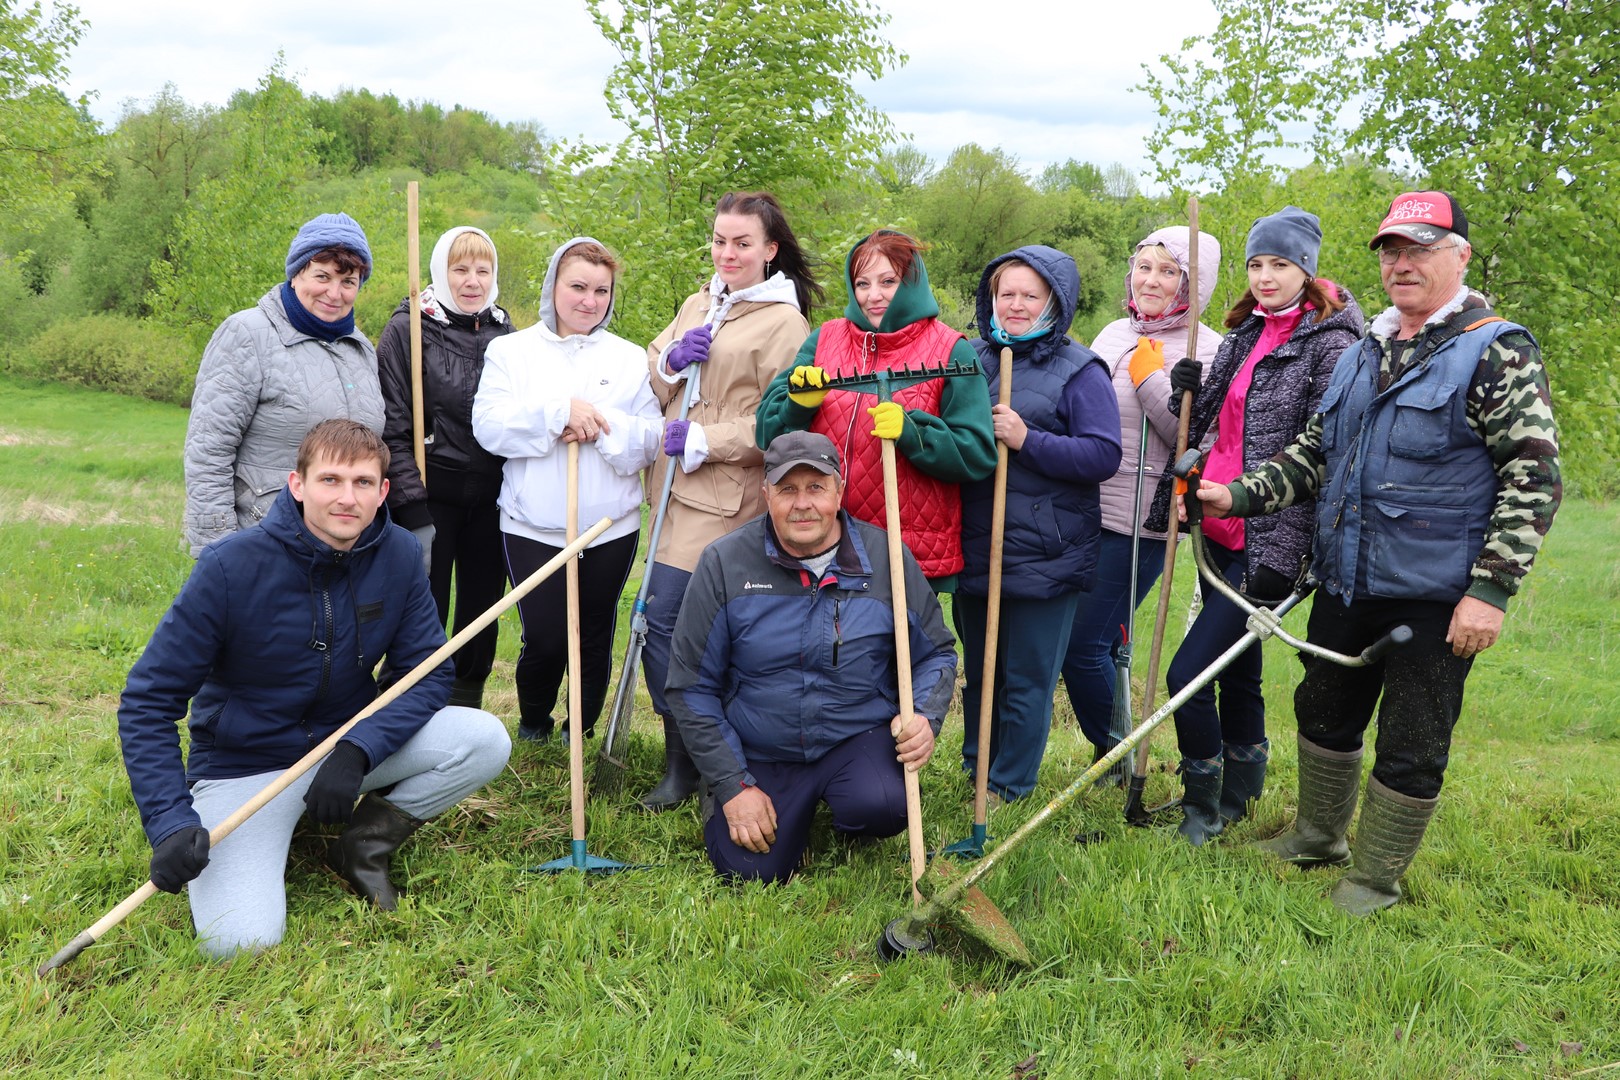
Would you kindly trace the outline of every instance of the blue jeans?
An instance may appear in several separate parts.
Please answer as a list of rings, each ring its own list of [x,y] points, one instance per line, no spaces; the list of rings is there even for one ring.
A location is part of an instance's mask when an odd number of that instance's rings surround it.
[[[1175,721],[1182,757],[1198,761],[1223,757],[1223,743],[1252,746],[1265,740],[1265,708],[1262,690],[1263,647],[1256,641],[1176,712]],[[1205,593],[1203,608],[1174,656],[1167,674],[1167,688],[1172,696],[1181,691],[1247,632],[1247,614],[1211,588]],[[1210,541],[1207,547],[1213,567],[1235,588],[1241,588],[1246,569],[1246,554]],[[1217,707],[1216,686],[1220,689]]]
[[[1102,530],[1095,582],[1089,592],[1081,594],[1074,618],[1069,644],[1061,671],[1071,706],[1084,736],[1096,747],[1107,750],[1112,744],[1109,734],[1115,689],[1116,655],[1122,641],[1121,629],[1130,622],[1131,613],[1162,574],[1165,540],[1146,538],[1139,541],[1138,569],[1133,597],[1128,597],[1132,544],[1130,536]]]
[[[1077,590],[1042,599],[1002,598],[991,725],[989,788],[1009,802],[1029,794],[1034,789],[1048,736],[1055,689],[1081,593]],[[966,681],[963,696],[964,722],[963,770],[970,776],[975,776],[988,604],[986,598],[956,593],[952,611],[963,652]]]
[[[664,695],[672,649],[673,633],[686,587],[692,574],[661,563],[653,562],[646,572],[651,574],[647,610],[648,636],[641,652],[647,687],[655,712],[663,718],[670,718]]]

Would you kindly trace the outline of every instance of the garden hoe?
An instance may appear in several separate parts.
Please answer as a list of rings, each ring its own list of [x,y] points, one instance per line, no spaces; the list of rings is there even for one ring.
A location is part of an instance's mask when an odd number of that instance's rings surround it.
[[[1157,686],[1165,629],[1169,611],[1178,539],[1178,518],[1172,511],[1167,524],[1165,554],[1149,655],[1142,711],[1144,718],[1152,712]],[[1195,195],[1188,202],[1189,227],[1188,290],[1189,314],[1187,359],[1196,359],[1201,314],[1199,306],[1198,280],[1199,224],[1198,203]],[[1152,825],[1157,814],[1178,804],[1173,802],[1152,810],[1143,807],[1143,797],[1149,761],[1149,741],[1143,741],[1140,749],[1134,756],[1124,804],[1124,817],[1129,824],[1140,826]],[[1175,459],[1179,463],[1188,450],[1189,430],[1194,397],[1190,390],[1182,393]],[[1134,578],[1131,587],[1134,593]]]
[[[988,598],[980,699],[973,824],[970,837],[945,846],[943,853],[964,860],[978,859],[984,855],[987,839],[988,775],[991,753],[991,727],[998,648],[1009,448],[998,440],[993,496],[989,561]],[[1010,407],[1013,357],[1011,348],[1002,348],[1000,355],[998,404]]]
[[[640,673],[640,659],[648,634],[647,613],[652,571],[671,495],[677,464],[672,459],[666,469],[659,502],[653,519],[641,581],[632,606],[628,642],[615,692],[608,724],[592,776],[593,789],[604,795],[614,795],[621,789],[628,765],[627,756],[628,740],[635,712],[635,686]],[[689,371],[679,418],[685,420],[696,395],[700,365],[694,365]]]
[[[582,676],[579,558],[569,559],[566,570],[566,597],[569,733],[568,741],[572,838],[569,856],[529,868],[532,873],[557,873],[570,870],[605,875],[635,868],[628,864],[588,854],[586,844],[585,796],[583,753]],[[571,545],[578,532],[579,441],[568,442],[568,470],[566,494],[566,531]]]
[[[1189,526],[1195,561],[1205,582],[1248,613],[1247,632],[1216,660],[968,871],[958,874],[943,861],[935,861],[919,885],[929,896],[928,903],[888,924],[876,947],[885,961],[907,953],[932,951],[935,929],[975,951],[1017,966],[1033,966],[1029,951],[1003,915],[975,888],[980,880],[1079,795],[1144,742],[1158,726],[1254,643],[1275,636],[1299,651],[1352,668],[1374,663],[1392,648],[1408,643],[1413,638],[1409,628],[1401,625],[1356,657],[1332,652],[1289,634],[1279,626],[1283,615],[1301,601],[1314,583],[1307,575],[1274,610],[1258,605],[1229,585],[1208,563],[1195,499],[1189,499]],[[1196,489],[1196,450],[1176,462],[1175,473]],[[926,947],[905,947],[912,943],[924,943]]]
[[[500,616],[612,526],[612,520],[604,517],[404,676],[392,684],[372,702],[210,831],[210,847],[216,847],[245,821],[320,762],[355,725],[389,705],[435,669]],[[149,880],[91,926],[83,931],[37,970],[42,976],[68,963],[130,915],[159,890]]]

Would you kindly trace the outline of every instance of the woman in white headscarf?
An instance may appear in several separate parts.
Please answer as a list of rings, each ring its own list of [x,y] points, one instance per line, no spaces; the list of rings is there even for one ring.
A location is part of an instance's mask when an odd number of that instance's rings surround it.
[[[378,341],[377,360],[386,413],[383,434],[390,451],[388,508],[394,522],[410,530],[420,541],[441,623],[449,615],[452,577],[456,583],[456,632],[501,599],[506,580],[497,498],[501,485],[503,460],[481,447],[472,432],[472,405],[482,377],[487,345],[513,330],[508,314],[496,304],[498,259],[491,237],[479,229],[460,225],[445,232],[436,242],[430,260],[431,284],[419,294],[421,314],[425,477],[414,460],[408,296],[399,304]],[[454,656],[456,675],[449,703],[478,708],[496,654],[498,625],[492,624]]]
[[[1101,484],[1102,536],[1095,583],[1077,607],[1062,673],[1073,710],[1098,759],[1111,748],[1110,723],[1115,687],[1115,655],[1132,612],[1162,572],[1164,532],[1139,528],[1133,522],[1139,462],[1154,471],[1173,454],[1179,419],[1170,411],[1172,366],[1186,357],[1193,287],[1189,277],[1190,231],[1186,226],[1173,226],[1150,233],[1132,251],[1126,276],[1126,316],[1100,330],[1092,346],[1110,368],[1119,406],[1123,454],[1117,474]],[[1199,312],[1206,310],[1218,279],[1221,248],[1213,235],[1199,233],[1197,297]],[[1205,369],[1212,362],[1223,335],[1200,322],[1196,359]],[[1139,515],[1145,520],[1157,480],[1145,479]],[[1132,535],[1139,537],[1135,589],[1130,588]],[[1141,447],[1144,415],[1147,420],[1147,446]]]

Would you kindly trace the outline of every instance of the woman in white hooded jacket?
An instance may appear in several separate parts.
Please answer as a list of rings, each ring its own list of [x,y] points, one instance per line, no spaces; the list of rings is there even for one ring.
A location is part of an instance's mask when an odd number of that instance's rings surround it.
[[[1187,354],[1192,288],[1189,278],[1190,229],[1176,225],[1148,234],[1132,253],[1126,276],[1126,316],[1100,330],[1091,348],[1109,365],[1119,405],[1123,451],[1118,473],[1101,485],[1102,537],[1095,583],[1077,608],[1062,673],[1073,710],[1098,759],[1116,742],[1108,733],[1115,688],[1115,653],[1122,641],[1121,628],[1162,571],[1164,534],[1132,526],[1139,461],[1153,468],[1172,457],[1179,419],[1168,408],[1174,392],[1169,370]],[[1197,293],[1199,312],[1208,308],[1219,273],[1220,245],[1212,235],[1199,232]],[[1212,362],[1223,335],[1200,322],[1196,359],[1205,369]],[[1134,592],[1129,588],[1132,533],[1139,535],[1138,566]],[[1145,520],[1157,478],[1146,480],[1139,515]],[[1141,455],[1142,420],[1147,415],[1147,453]]]
[[[608,332],[619,262],[605,247],[587,236],[568,240],[552,256],[542,289],[539,324],[491,342],[473,408],[473,434],[490,453],[506,458],[498,503],[508,571],[514,583],[525,579],[566,545],[567,444],[579,443],[579,529],[607,516],[614,524],[582,554],[580,568],[583,731],[590,735],[604,703],[611,670],[618,603],[638,547],[642,497],[640,473],[655,460],[663,435],[662,411],[649,383],[645,349]],[[521,738],[546,742],[556,725],[552,712],[566,667],[566,583],[558,574],[519,601],[524,641],[516,669]]]

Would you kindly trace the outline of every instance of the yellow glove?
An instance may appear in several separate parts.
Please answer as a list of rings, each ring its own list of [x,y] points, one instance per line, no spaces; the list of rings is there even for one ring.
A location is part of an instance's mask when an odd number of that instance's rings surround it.
[[[1133,386],[1139,387],[1152,373],[1164,370],[1164,342],[1144,337],[1141,337],[1131,358],[1128,370]]]
[[[903,431],[905,415],[903,407],[891,401],[881,403],[866,410],[873,417],[874,428],[871,434],[878,438],[891,441],[899,439]]]
[[[801,407],[814,409],[820,407],[828,392],[826,386],[828,379],[826,372],[817,366],[809,365],[800,365],[793,369],[789,378],[790,400]]]

